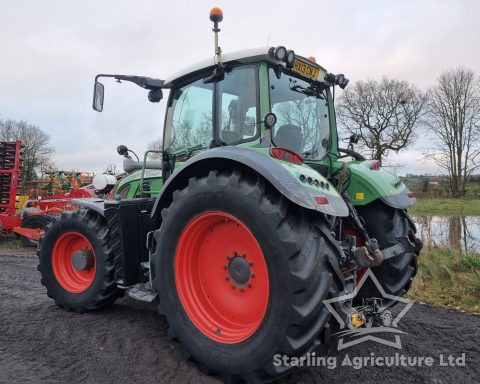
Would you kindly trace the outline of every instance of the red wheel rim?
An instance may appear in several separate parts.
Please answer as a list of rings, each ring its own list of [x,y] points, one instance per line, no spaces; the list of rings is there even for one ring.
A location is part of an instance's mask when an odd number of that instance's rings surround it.
[[[94,280],[96,264],[94,249],[88,239],[78,232],[68,232],[61,235],[56,242],[52,254],[52,266],[54,274],[59,284],[66,290],[73,293],[81,293],[88,289]],[[72,261],[72,257],[75,252],[83,250],[90,251],[93,256],[93,266],[84,270],[79,270],[75,268]]]
[[[176,251],[174,267],[176,288],[182,305],[190,320],[205,336],[220,343],[231,344],[242,342],[250,337],[260,326],[264,318],[269,300],[269,279],[267,267],[263,253],[254,235],[240,220],[231,215],[221,212],[209,212],[200,215],[190,221],[181,234]]]

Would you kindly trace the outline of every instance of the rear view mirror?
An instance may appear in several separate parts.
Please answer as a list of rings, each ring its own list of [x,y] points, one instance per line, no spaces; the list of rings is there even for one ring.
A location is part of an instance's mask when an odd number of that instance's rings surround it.
[[[98,112],[102,112],[103,108],[104,96],[104,85],[96,80],[94,87],[93,105],[93,109]]]

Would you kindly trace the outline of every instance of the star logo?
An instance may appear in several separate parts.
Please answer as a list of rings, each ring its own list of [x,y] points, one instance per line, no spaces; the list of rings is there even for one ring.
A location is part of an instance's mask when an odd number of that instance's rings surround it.
[[[398,323],[408,311],[415,302],[405,298],[387,294],[377,278],[369,268],[351,294],[341,296],[329,299],[323,301],[326,306],[340,325],[341,331],[335,334],[340,336],[338,343],[338,351],[369,340],[385,345],[400,349],[402,349],[400,334],[407,334],[398,328]],[[403,308],[394,319],[390,311],[385,307],[380,306],[376,312],[377,316],[381,319],[382,325],[377,327],[371,322],[366,322],[364,328],[357,328],[347,324],[334,307],[334,303],[341,304],[354,298],[357,294],[367,279],[371,279],[380,293],[381,298],[372,298],[372,300],[381,302],[385,299],[396,301],[405,304]],[[363,305],[355,308],[357,314],[370,316],[373,310],[372,306],[367,305]],[[379,333],[384,334],[393,334],[394,340],[385,339],[374,335]]]

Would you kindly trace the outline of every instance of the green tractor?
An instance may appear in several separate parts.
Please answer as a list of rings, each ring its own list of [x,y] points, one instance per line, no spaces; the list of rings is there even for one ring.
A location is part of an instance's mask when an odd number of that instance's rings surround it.
[[[416,271],[421,242],[415,236],[416,228],[406,211],[416,200],[401,180],[382,169],[378,161],[366,160],[352,149],[357,137],[351,137],[348,149],[340,149],[332,94],[335,86],[343,88],[349,83],[345,76],[329,73],[311,58],[307,59],[282,46],[262,48],[223,54],[218,44],[218,25],[223,17],[220,10],[214,8],[210,15],[215,35],[215,56],[163,80],[137,76],[98,75],[95,80],[93,107],[98,112],[103,110],[104,86],[97,81],[101,77],[111,77],[119,81],[130,81],[146,89],[151,102],[160,102],[164,90],[169,90],[163,134],[163,149],[157,153],[161,160],[148,160],[149,150],[142,160],[133,161],[125,145],[118,148],[128,175],[115,186],[115,200],[83,199],[74,202],[82,208],[72,213],[65,213],[50,224],[38,248],[41,282],[57,305],[76,312],[90,311],[110,305],[127,291],[132,298],[159,303],[159,312],[165,315],[170,327],[169,334],[181,343],[187,355],[207,371],[215,373],[230,381],[264,382],[273,380],[287,373],[291,367],[275,364],[276,355],[303,356],[325,343],[336,325],[323,301],[353,291],[361,275],[370,267],[388,294],[402,296],[409,288]],[[354,300],[365,300],[379,295],[376,285],[365,283]],[[340,312],[345,319],[351,318],[353,302],[342,307]]]

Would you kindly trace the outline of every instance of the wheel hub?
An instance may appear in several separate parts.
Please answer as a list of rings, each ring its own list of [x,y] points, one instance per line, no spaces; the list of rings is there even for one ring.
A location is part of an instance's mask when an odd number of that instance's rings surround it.
[[[248,283],[251,275],[251,271],[249,262],[247,261],[245,255],[241,256],[236,255],[230,259],[228,266],[228,271],[231,278],[234,282],[240,285],[244,285]]]
[[[95,260],[94,257],[93,253],[91,251],[84,249],[83,249],[75,251],[72,255],[72,264],[74,268],[78,271],[85,271],[91,269],[94,265]]]

